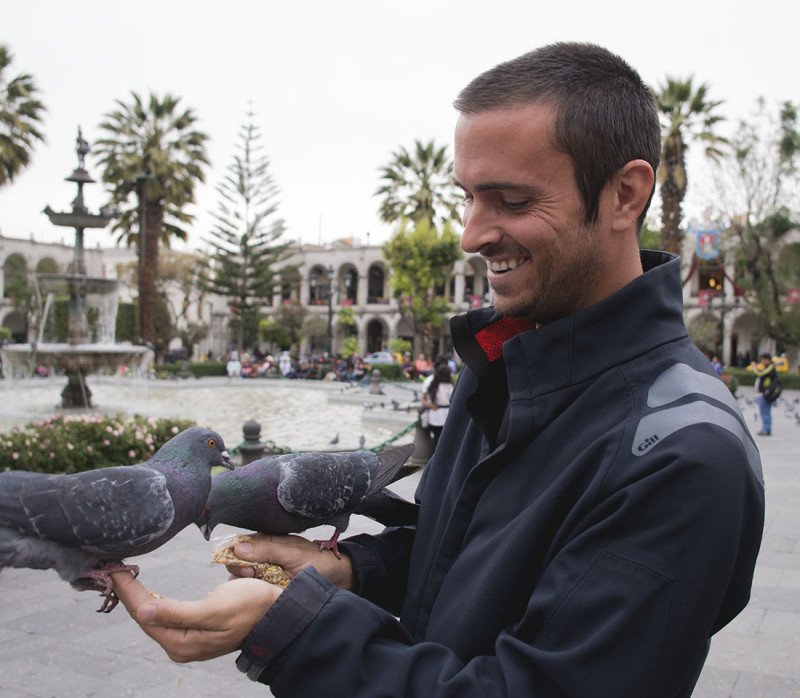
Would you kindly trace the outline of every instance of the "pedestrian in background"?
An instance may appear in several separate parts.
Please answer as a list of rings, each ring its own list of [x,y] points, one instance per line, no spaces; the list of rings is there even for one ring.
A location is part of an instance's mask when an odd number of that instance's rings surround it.
[[[450,400],[453,390],[452,376],[448,364],[444,363],[437,366],[433,374],[432,380],[421,398],[422,403],[428,410],[428,425],[433,437],[435,450],[448,415]]]
[[[754,367],[754,372],[758,379],[757,384],[759,410],[762,423],[762,427],[758,435],[767,436],[771,435],[772,427],[772,417],[771,413],[772,405],[780,393],[780,382],[777,375],[777,371],[770,354],[765,352],[760,355],[761,362]]]

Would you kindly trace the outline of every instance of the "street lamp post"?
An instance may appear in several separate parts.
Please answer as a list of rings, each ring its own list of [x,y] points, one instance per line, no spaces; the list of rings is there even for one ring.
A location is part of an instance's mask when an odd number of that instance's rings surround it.
[[[331,361],[332,355],[332,316],[333,310],[332,306],[333,290],[333,275],[334,271],[332,265],[329,265],[328,270],[328,315],[327,338],[327,346],[328,360]]]
[[[148,340],[145,303],[146,287],[145,278],[146,270],[147,236],[147,201],[146,197],[147,187],[147,180],[155,178],[147,172],[140,172],[135,175],[135,184],[137,195],[139,199],[139,228],[138,243],[139,249],[138,272],[139,314],[139,331],[141,344],[146,344]]]

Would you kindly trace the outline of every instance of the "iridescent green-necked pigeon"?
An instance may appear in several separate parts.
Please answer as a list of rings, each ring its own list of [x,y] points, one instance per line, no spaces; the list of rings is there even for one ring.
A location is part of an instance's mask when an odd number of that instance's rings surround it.
[[[78,590],[99,590],[105,599],[100,611],[109,612],[117,603],[109,576],[112,572],[127,569],[137,573],[139,568],[123,564],[123,559],[153,551],[201,516],[211,487],[211,468],[215,466],[233,467],[222,439],[215,431],[193,426],[181,432],[164,444],[148,461],[137,465],[109,467],[67,475],[53,475],[23,471],[0,472],[0,566],[56,570],[60,576]]]

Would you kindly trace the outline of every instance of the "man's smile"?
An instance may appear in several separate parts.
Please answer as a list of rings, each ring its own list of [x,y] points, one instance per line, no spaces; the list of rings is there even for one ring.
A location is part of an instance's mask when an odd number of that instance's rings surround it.
[[[519,258],[512,258],[505,260],[493,261],[487,260],[487,266],[492,272],[499,273],[513,270],[527,261],[526,257],[521,257]]]

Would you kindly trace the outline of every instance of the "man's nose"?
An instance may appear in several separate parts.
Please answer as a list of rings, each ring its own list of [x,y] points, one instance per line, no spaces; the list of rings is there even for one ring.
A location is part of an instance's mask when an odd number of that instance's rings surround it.
[[[468,253],[478,253],[484,246],[497,242],[502,236],[497,222],[485,205],[473,201],[466,206],[462,217],[463,227],[460,244],[463,250]]]

